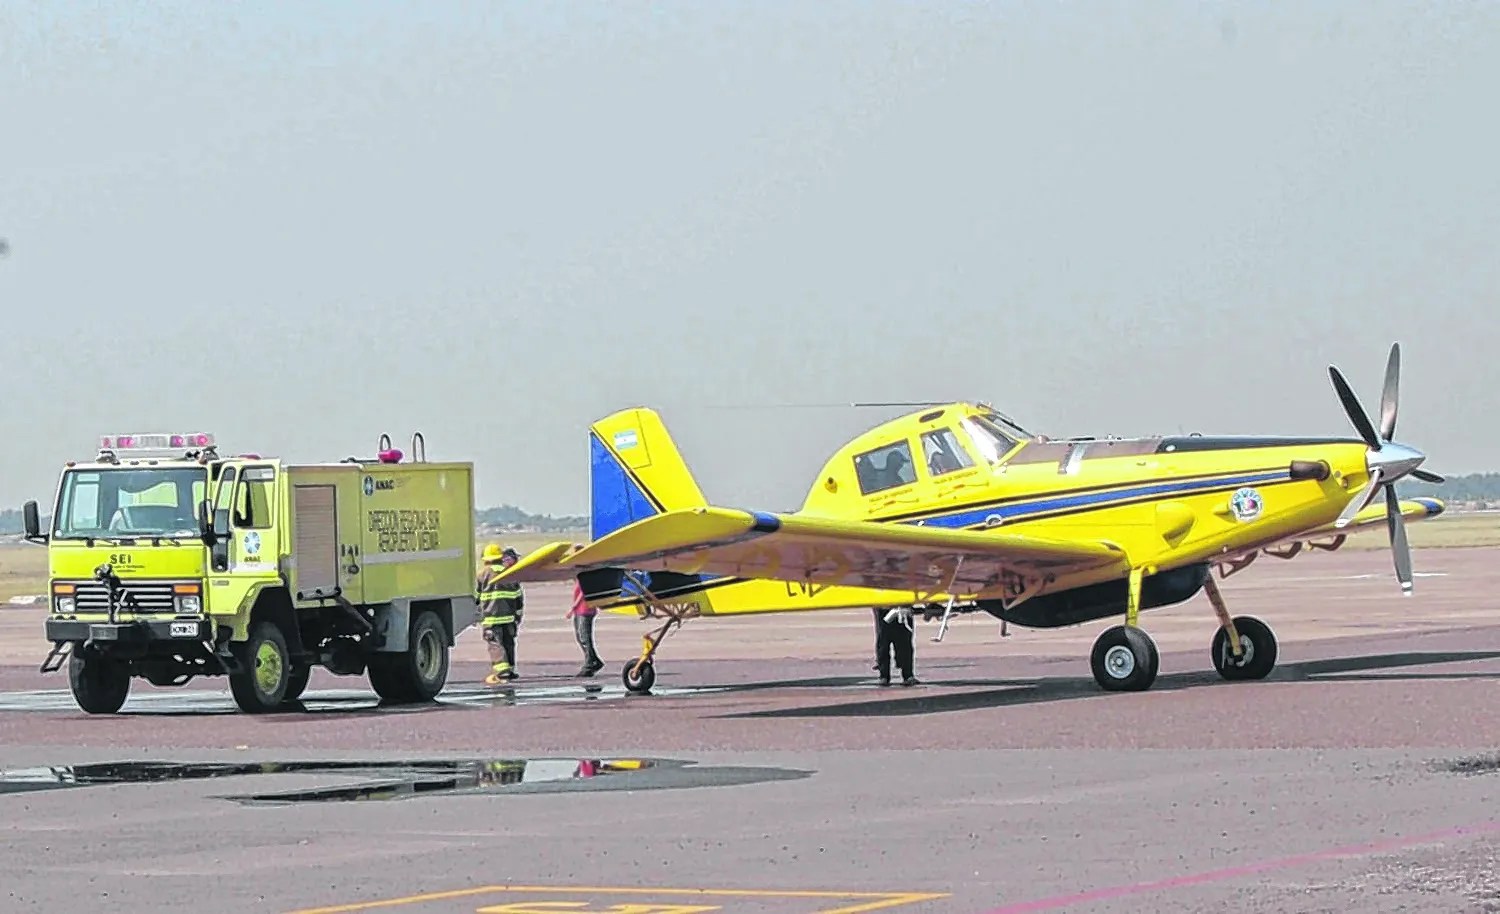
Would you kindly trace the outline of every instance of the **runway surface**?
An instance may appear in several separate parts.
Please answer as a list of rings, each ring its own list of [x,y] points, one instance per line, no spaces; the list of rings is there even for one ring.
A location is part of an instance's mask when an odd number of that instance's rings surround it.
[[[259,718],[236,714],[221,680],[172,691],[139,685],[120,716],[88,718],[73,707],[64,675],[37,676],[39,618],[29,611],[0,610],[0,798],[0,884],[6,910],[537,912],[696,914],[748,912],[1293,911],[1500,910],[1500,606],[1493,550],[1418,551],[1418,597],[1401,599],[1383,551],[1262,563],[1223,584],[1233,612],[1265,618],[1281,636],[1281,664],[1265,683],[1221,683],[1206,655],[1214,623],[1205,597],[1142,617],[1163,652],[1159,683],[1147,694],[1103,695],[1088,676],[1087,648],[1108,621],[1052,633],[1016,630],[1002,639],[993,620],[963,619],[936,645],[932,623],[918,629],[918,687],[879,689],[871,678],[869,613],[694,622],[666,642],[654,696],[625,696],[618,674],[641,630],[631,619],[600,619],[600,648],[611,664],[594,682],[569,679],[578,654],[561,614],[562,595],[540,589],[522,635],[522,680],[509,689],[484,689],[481,645],[465,634],[448,692],[433,706],[381,709],[362,679],[316,676],[301,710]]]

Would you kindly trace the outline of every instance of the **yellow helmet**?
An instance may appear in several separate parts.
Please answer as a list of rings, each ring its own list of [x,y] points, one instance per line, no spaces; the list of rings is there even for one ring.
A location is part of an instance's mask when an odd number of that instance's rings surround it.
[[[482,561],[488,563],[498,562],[508,557],[514,560],[518,560],[519,556],[516,550],[512,548],[503,548],[496,544],[488,544],[484,549],[482,553]]]

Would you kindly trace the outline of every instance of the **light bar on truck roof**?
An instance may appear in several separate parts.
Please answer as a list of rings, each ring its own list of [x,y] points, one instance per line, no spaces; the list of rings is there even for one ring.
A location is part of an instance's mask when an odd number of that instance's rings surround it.
[[[142,450],[159,450],[180,449],[194,447],[208,447],[214,445],[214,438],[211,434],[201,433],[135,433],[137,434],[105,435],[100,437],[100,449],[115,451]]]

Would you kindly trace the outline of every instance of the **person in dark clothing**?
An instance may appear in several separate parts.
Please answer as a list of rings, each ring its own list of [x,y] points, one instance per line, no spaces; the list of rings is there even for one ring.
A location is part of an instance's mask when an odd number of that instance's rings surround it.
[[[516,636],[524,611],[524,594],[520,585],[497,580],[500,573],[516,563],[518,555],[514,549],[490,545],[485,548],[483,555],[484,566],[476,582],[476,595],[480,609],[483,632],[492,664],[492,672],[484,679],[487,686],[518,678],[515,668]]]
[[[567,615],[573,622],[576,639],[584,655],[584,662],[576,676],[583,678],[590,678],[605,665],[596,652],[593,635],[594,622],[597,611],[586,603],[580,584],[575,581],[572,605]]]
[[[876,628],[876,668],[882,686],[890,685],[891,676],[891,654],[894,650],[896,663],[902,672],[903,685],[910,686],[918,684],[914,671],[913,625],[911,608],[890,608],[878,607],[873,609]]]

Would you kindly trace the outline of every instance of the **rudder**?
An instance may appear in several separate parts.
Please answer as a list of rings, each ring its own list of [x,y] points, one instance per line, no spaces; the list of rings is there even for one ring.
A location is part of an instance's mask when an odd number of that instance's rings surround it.
[[[706,500],[659,415],[653,409],[639,407],[617,411],[590,426],[591,538],[596,540],[632,523],[670,510],[707,505]]]

